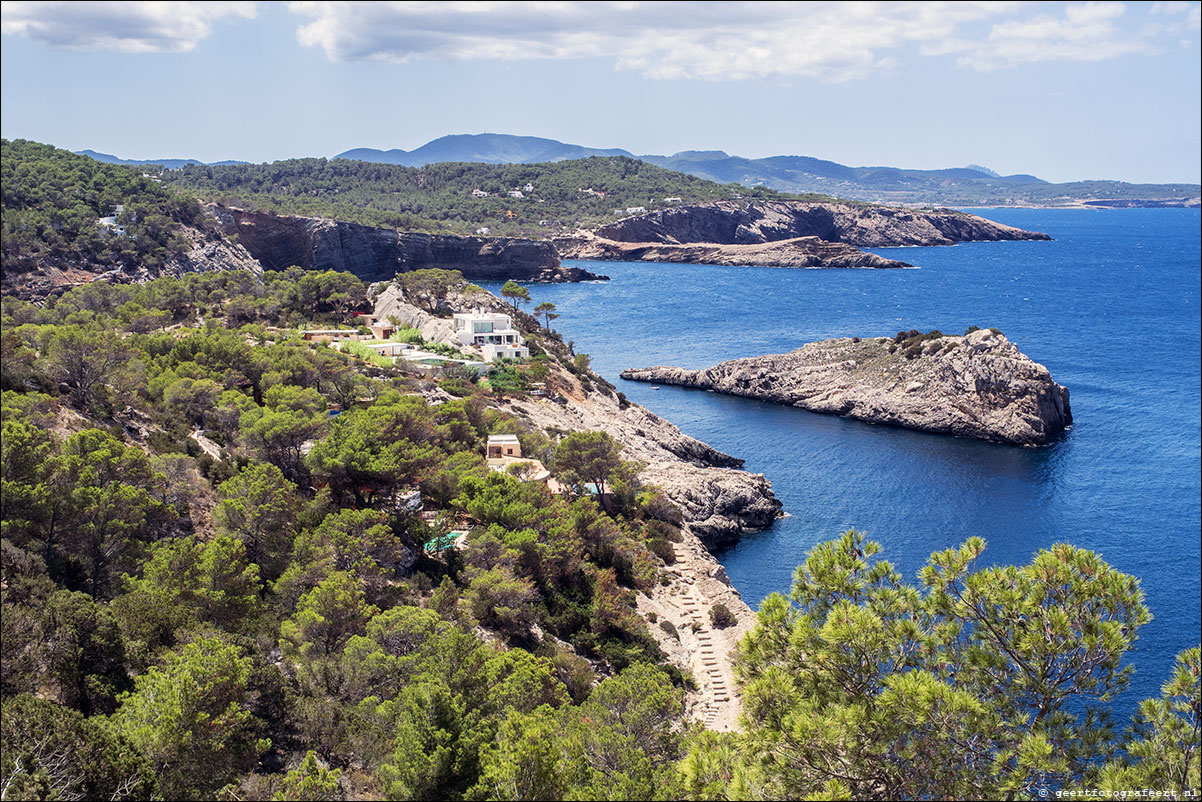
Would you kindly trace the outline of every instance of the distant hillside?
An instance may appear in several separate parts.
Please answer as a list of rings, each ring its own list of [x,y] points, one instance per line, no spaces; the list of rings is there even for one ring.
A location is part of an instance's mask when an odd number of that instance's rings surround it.
[[[348,159],[416,167],[442,162],[477,162],[498,164],[513,163],[540,163],[579,159],[591,156],[634,156],[627,151],[620,149],[598,149],[569,144],[545,138],[496,134],[450,135],[432,141],[412,151],[397,149],[385,151],[368,148],[353,149],[337,155],[335,159]]]
[[[48,145],[24,140],[0,140],[0,172],[2,176],[2,269],[0,275],[4,291],[24,297],[40,297],[106,274],[118,282],[197,270],[249,266],[249,255],[223,237],[194,198],[167,188],[137,167],[104,163]]]
[[[204,164],[196,159],[186,159],[174,158],[135,160],[120,158],[111,154],[101,153],[89,149],[85,149],[74,153],[105,163],[132,166],[146,166],[155,165],[170,169],[177,169],[189,164]],[[226,160],[211,163],[217,165],[244,164],[249,162],[233,160]]]
[[[203,215],[196,201],[167,190],[156,181],[129,167],[109,165],[47,145],[24,140],[2,141],[3,270],[6,275],[33,269],[46,259],[107,269],[126,262],[149,266],[160,264],[182,247],[176,236],[184,225],[197,225]],[[99,223],[102,218],[110,219],[111,225]]]
[[[766,187],[789,193],[818,193],[865,201],[947,206],[1024,205],[1181,205],[1202,195],[1198,184],[1133,184],[1117,181],[1093,181],[1053,184],[1029,174],[1002,176],[978,165],[938,170],[916,170],[884,166],[854,167],[806,156],[775,156],[752,160],[718,151],[682,151],[671,156],[643,155],[635,158],[668,169],[717,182]],[[361,149],[348,150],[335,158],[417,166],[443,161],[480,162],[496,164],[551,162],[593,155],[632,155],[620,149],[600,150],[546,139],[495,134],[444,136],[412,151]]]
[[[438,163],[416,168],[343,159],[299,159],[259,165],[221,166],[190,165],[166,173],[163,180],[206,200],[260,210],[329,218],[416,231],[469,234],[486,227],[492,235],[552,236],[566,231],[608,223],[631,214],[684,204],[743,198],[782,198],[781,194],[769,189],[724,185],[671,171],[629,157],[617,156],[531,164]]]
[[[769,187],[785,192],[822,193],[865,201],[948,206],[1037,205],[1057,206],[1078,205],[1101,205],[1098,201],[1144,201],[1148,203],[1120,203],[1103,205],[1162,205],[1166,202],[1180,203],[1197,199],[1202,192],[1197,184],[1133,184],[1117,181],[1092,181],[1055,184],[1028,174],[1001,176],[990,170],[975,166],[937,170],[914,170],[889,167],[853,167],[803,156],[778,156],[752,160],[715,152],[684,152],[669,156],[639,156],[644,160],[666,168],[717,181]]]

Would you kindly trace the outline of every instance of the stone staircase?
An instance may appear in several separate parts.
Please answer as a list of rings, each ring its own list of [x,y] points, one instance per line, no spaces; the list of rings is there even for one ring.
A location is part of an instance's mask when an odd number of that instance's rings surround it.
[[[685,585],[685,592],[680,598],[682,607],[694,630],[700,647],[694,661],[699,661],[701,670],[697,673],[703,700],[700,717],[706,727],[711,729],[719,716],[723,706],[731,703],[731,696],[727,681],[721,670],[718,654],[715,650],[712,627],[706,607],[700,602],[694,589],[695,581],[693,577],[682,575]],[[673,547],[678,560],[683,559],[679,544],[674,543]]]

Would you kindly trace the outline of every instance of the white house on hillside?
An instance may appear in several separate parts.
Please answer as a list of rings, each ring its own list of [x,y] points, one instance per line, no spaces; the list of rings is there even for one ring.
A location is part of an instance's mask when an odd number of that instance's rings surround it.
[[[499,358],[525,358],[529,356],[529,349],[525,347],[523,338],[513,326],[510,316],[502,313],[485,312],[478,309],[471,312],[454,313],[453,318],[456,337],[461,344],[481,347],[486,361],[494,361]]]

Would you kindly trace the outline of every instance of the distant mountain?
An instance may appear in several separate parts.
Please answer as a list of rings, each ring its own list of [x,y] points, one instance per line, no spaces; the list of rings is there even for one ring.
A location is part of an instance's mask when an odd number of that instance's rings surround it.
[[[862,201],[951,206],[1028,205],[1195,205],[1202,191],[1197,184],[1132,184],[1116,181],[1095,181],[1054,184],[1027,173],[1004,176],[980,165],[936,170],[905,169],[885,166],[852,167],[808,156],[778,156],[750,159],[715,151],[681,151],[670,156],[644,155],[634,157],[664,168],[713,181],[763,187],[791,193],[818,193]],[[500,164],[552,162],[595,156],[631,156],[626,150],[589,148],[548,139],[497,134],[443,136],[412,151],[359,148],[339,154],[336,158],[414,166],[450,161]]]
[[[633,156],[630,152],[620,149],[598,149],[569,144],[546,138],[485,133],[476,135],[448,135],[432,141],[412,151],[397,149],[385,151],[368,148],[358,148],[338,154],[335,158],[394,164],[414,167],[443,162],[474,162],[496,164],[538,163],[562,161],[597,156]]]
[[[207,163],[192,159],[180,159],[176,158],[139,160],[123,159],[111,154],[101,153],[88,149],[74,152],[103,163],[137,166],[156,165],[169,169],[178,169],[186,165],[198,165],[202,164],[219,165],[249,164],[244,161],[229,160]]]
[[[966,166],[966,169],[974,170],[990,177],[995,178],[999,178],[1002,176],[992,169],[976,164],[971,164]]]

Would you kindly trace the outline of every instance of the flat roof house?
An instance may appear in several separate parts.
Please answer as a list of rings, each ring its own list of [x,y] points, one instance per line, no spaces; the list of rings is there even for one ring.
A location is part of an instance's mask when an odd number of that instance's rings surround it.
[[[454,313],[453,318],[456,339],[461,343],[482,348],[485,360],[490,362],[503,357],[524,358],[529,356],[529,349],[524,347],[525,341],[517,330],[513,328],[511,317],[507,314],[486,312],[478,309],[472,312]]]
[[[511,466],[521,466],[520,472],[515,475],[523,482],[546,482],[551,479],[551,474],[539,460],[523,457],[517,436],[513,434],[489,435],[486,445],[486,456],[489,469],[498,472],[510,472]]]
[[[522,453],[520,443],[516,434],[494,434],[488,436],[486,447],[486,455],[489,460],[498,459],[509,457],[522,458]]]

